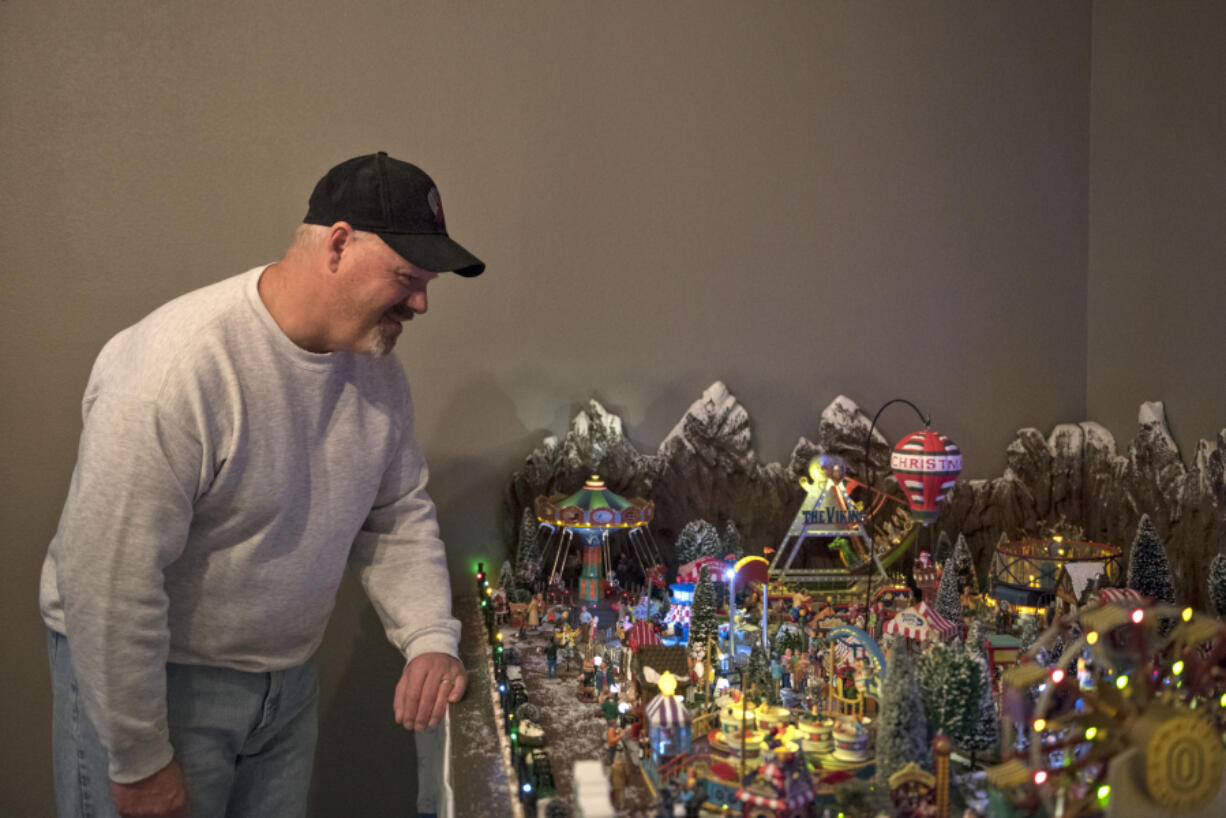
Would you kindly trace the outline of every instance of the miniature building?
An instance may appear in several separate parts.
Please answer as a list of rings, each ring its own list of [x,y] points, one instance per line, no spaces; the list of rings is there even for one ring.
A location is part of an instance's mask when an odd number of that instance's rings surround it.
[[[632,665],[634,678],[638,685],[642,701],[648,701],[661,691],[658,686],[660,679],[666,670],[675,678],[677,692],[682,695],[689,682],[689,661],[687,648],[683,646],[643,645],[635,651]]]

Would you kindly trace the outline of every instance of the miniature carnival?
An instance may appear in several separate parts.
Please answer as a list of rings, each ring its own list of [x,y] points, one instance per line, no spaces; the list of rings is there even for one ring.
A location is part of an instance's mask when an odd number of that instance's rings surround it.
[[[1011,531],[980,533],[976,549],[962,532],[936,528],[961,468],[961,454],[950,439],[924,429],[902,438],[891,452],[892,474],[876,489],[869,465],[856,480],[845,458],[823,452],[810,457],[799,474],[791,524],[777,545],[746,546],[735,521],[690,520],[661,548],[649,527],[662,508],[655,499],[627,499],[598,475],[538,498],[522,511],[517,548],[495,582],[478,577],[503,740],[524,815],[923,816],[1226,815],[1226,626],[1226,559],[1208,574],[1216,616],[1178,603],[1164,547],[1149,516],[1140,515],[1130,549],[1091,540],[1063,521],[1020,537]]]

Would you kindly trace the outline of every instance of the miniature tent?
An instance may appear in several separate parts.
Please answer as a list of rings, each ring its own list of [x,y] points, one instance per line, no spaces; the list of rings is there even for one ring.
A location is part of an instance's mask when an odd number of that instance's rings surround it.
[[[649,727],[649,735],[653,756],[656,760],[690,751],[691,745],[690,726],[692,721],[690,714],[673,693],[677,682],[670,672],[666,671],[661,676],[659,682],[661,693],[652,699],[645,709],[645,714]]]
[[[681,566],[678,570],[678,582],[685,583],[698,583],[701,570],[707,570],[709,577],[714,581],[723,581],[725,572],[730,566],[728,562],[716,557],[704,556]]]
[[[652,624],[646,620],[639,620],[633,624],[627,632],[626,637],[632,651],[637,651],[642,645],[660,645],[661,641]]]
[[[916,605],[901,612],[883,627],[884,633],[898,635],[922,642],[931,640],[934,635],[943,639],[950,639],[958,633],[958,624],[946,618],[931,608],[923,601]]]
[[[1136,590],[1129,588],[1104,588],[1100,590],[1098,595],[1100,604],[1118,603],[1125,605],[1135,603],[1142,603],[1146,601],[1145,597]]]
[[[1100,581],[1106,578],[1106,563],[1088,561],[1086,562],[1071,562],[1064,565],[1057,574],[1056,585],[1056,595],[1070,604],[1079,604],[1091,582]]]

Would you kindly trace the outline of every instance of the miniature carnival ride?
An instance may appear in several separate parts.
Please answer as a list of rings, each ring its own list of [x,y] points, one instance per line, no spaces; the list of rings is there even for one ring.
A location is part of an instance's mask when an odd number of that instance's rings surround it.
[[[1009,716],[1027,724],[1029,739],[1029,771],[1042,801],[1053,818],[1093,815],[1126,816],[1156,815],[1219,816],[1226,813],[1226,750],[1226,625],[1212,617],[1169,605],[1131,601],[1091,607],[1058,620],[1027,653],[1060,654],[1049,668],[1031,660],[1005,673]]]
[[[577,539],[582,542],[583,566],[580,581],[580,600],[587,602],[599,602],[603,597],[604,586],[615,576],[610,555],[610,535],[624,534],[627,545],[646,578],[660,578],[657,584],[662,587],[662,559],[648,527],[654,516],[654,503],[641,498],[625,498],[611,491],[598,475],[592,475],[580,490],[570,495],[539,496],[535,502],[535,512],[540,528],[550,531],[544,554],[554,553],[549,579],[550,586],[560,584],[570,549]]]
[[[1095,580],[1104,585],[1113,585],[1118,581],[1120,549],[1108,544],[1067,540],[1057,535],[1043,539],[1012,541],[1003,541],[996,546],[991,563],[991,579],[990,604],[1006,603],[1022,614],[1044,614],[1060,596],[1072,604],[1077,603],[1090,582]]]
[[[904,501],[848,478],[844,461],[838,457],[823,455],[809,460],[808,473],[799,480],[807,495],[775,554],[770,567],[770,576],[774,580],[819,588],[828,593],[855,595],[873,575],[888,582],[887,569],[900,559],[914,543],[920,528],[906,510]],[[834,567],[811,567],[806,563],[805,544],[810,541],[825,541],[828,549],[837,553],[842,565]],[[852,497],[852,492],[860,488],[868,506]],[[895,504],[889,514],[884,511],[890,503]]]

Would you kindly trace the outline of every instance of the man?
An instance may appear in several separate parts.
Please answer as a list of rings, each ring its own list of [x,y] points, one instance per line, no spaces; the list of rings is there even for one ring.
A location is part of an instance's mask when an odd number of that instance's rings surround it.
[[[39,606],[47,625],[54,694],[53,737],[57,799],[61,816],[287,816],[304,814],[316,732],[317,679],[313,662],[346,563],[357,574],[406,664],[392,697],[394,719],[410,731],[436,726],[467,684],[457,653],[459,623],[452,618],[445,555],[426,485],[427,469],[414,439],[409,387],[391,350],[405,322],[427,311],[426,286],[442,271],[478,276],[485,265],[448,237],[437,188],[422,170],[381,153],[352,159],[328,171],[313,191],[304,223],[282,260],[177,298],[109,341],[96,360],[83,401],[84,426],[69,495],[43,569]]]

